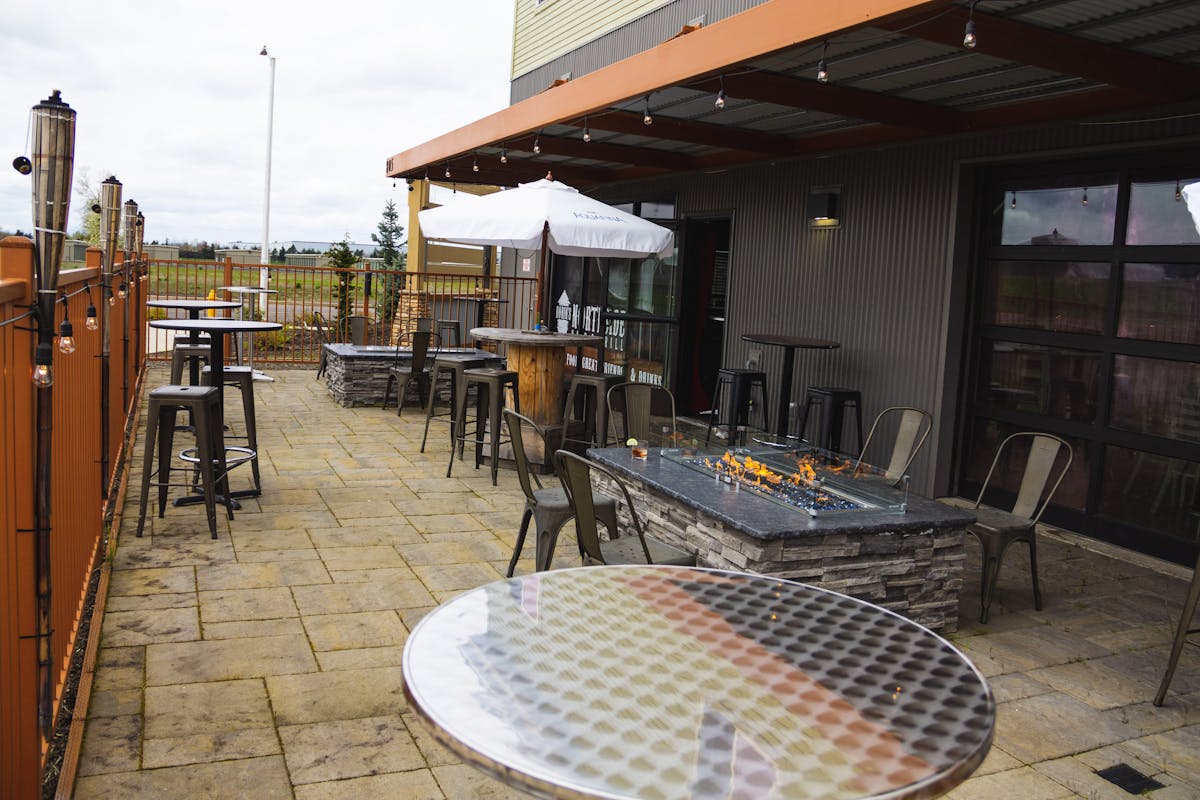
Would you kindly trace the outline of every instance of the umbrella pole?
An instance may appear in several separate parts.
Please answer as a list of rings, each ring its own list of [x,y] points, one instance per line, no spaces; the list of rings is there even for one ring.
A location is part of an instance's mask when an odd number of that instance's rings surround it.
[[[544,299],[544,283],[546,276],[548,249],[548,241],[549,225],[547,221],[544,225],[542,234],[536,292],[537,296],[536,303],[535,322],[548,320],[543,307]]]

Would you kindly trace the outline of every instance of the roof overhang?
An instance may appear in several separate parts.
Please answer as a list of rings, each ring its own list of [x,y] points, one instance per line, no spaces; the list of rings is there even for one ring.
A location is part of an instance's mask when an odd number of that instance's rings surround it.
[[[653,48],[569,81],[387,159],[387,175],[396,178],[449,177],[456,181],[508,185],[538,179],[551,169],[556,178],[580,187],[673,173],[728,167],[765,160],[1020,125],[1115,114],[1200,101],[1200,4],[1187,0],[1149,0],[1134,8],[1120,0],[931,0],[847,0],[822,6],[818,14],[807,0],[771,0],[746,11],[677,36]],[[973,50],[963,47],[964,28],[972,17],[979,42]],[[816,81],[817,64],[823,60],[829,68],[829,83]],[[722,87],[728,102],[722,111],[713,102]],[[654,122],[642,122],[647,106]]]

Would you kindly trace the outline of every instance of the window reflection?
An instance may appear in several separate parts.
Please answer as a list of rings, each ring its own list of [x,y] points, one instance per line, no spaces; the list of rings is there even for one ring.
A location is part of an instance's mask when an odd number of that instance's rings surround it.
[[[1121,296],[1121,310],[1117,334],[1122,337],[1200,345],[1200,264],[1168,264],[1130,263],[1125,265]]]
[[[1097,384],[1102,362],[1100,353],[1006,342],[985,342],[986,349],[980,368],[977,386],[977,400],[995,407],[1073,420],[1094,421],[1096,414]]]
[[[1197,488],[1200,483],[1200,463],[1107,445],[1099,511],[1104,516],[1193,542],[1200,541],[1200,510],[1197,506]]]
[[[1116,185],[1025,190],[1005,190],[1001,245],[1109,245],[1113,243],[1118,192]]]
[[[1200,444],[1200,364],[1162,359],[1117,355],[1114,359],[1113,389],[1111,426],[1124,430]]]
[[[1179,245],[1200,244],[1200,179],[1193,178],[1187,180],[1146,183],[1133,183],[1131,187],[1129,218],[1125,241],[1130,244],[1161,245]],[[1197,195],[1197,210],[1190,214],[1187,199],[1194,191]]]
[[[1018,261],[994,261],[987,265],[984,318],[988,324],[1080,333],[1102,333],[1110,269],[1109,264],[1086,262]]]

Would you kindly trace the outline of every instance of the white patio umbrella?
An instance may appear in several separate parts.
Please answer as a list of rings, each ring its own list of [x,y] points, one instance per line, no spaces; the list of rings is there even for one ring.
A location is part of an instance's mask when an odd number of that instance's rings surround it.
[[[542,283],[547,250],[563,255],[637,258],[651,255],[668,256],[673,250],[673,231],[598,201],[548,177],[532,183],[521,184],[516,188],[481,196],[470,202],[454,203],[420,212],[418,216],[422,234],[427,237],[468,244],[541,250],[542,255],[538,289],[538,307],[541,312]]]

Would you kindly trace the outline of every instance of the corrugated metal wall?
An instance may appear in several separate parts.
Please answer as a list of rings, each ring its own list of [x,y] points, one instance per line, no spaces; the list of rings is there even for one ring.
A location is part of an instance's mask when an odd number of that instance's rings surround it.
[[[913,490],[925,494],[947,490],[933,480],[938,438],[952,435],[960,365],[946,363],[952,337],[961,337],[967,310],[961,302],[951,303],[952,281],[967,282],[972,264],[953,260],[956,237],[970,238],[970,228],[957,228],[959,172],[974,164],[1012,159],[1022,162],[1077,155],[1092,147],[1195,147],[1200,140],[1200,116],[1125,125],[1079,125],[1006,132],[820,158],[812,158],[608,188],[602,196],[609,201],[676,197],[678,216],[729,213],[733,219],[731,271],[724,363],[741,364],[750,348],[740,337],[745,333],[762,331],[834,339],[843,345],[838,351],[798,351],[793,397],[801,402],[806,384],[849,387],[863,391],[865,426],[883,407],[910,404],[930,410],[943,424],[915,462]],[[841,187],[841,227],[830,230],[809,229],[803,207],[810,190],[830,186]],[[772,377],[780,374],[780,351],[767,347],[763,367]],[[943,384],[951,390],[944,401]],[[943,462],[938,473],[949,474]]]
[[[523,0],[518,4],[514,48],[514,77],[510,90],[510,102],[515,103],[547,89],[558,78],[569,72],[575,78],[664,42],[674,36],[689,21],[705,15],[707,25],[760,4],[766,0],[675,0],[600,36],[594,41],[573,51],[529,69],[526,64],[536,64],[538,59],[526,56],[525,51],[531,48],[536,50],[538,38],[543,35],[538,27],[522,23],[522,10],[525,5],[532,6],[532,0]],[[540,13],[552,12],[567,0],[558,0],[555,4],[545,8]],[[587,2],[586,7],[599,7],[606,4]],[[539,51],[551,52],[543,46]],[[527,36],[533,42],[525,42]],[[652,3],[641,3],[648,7]]]

